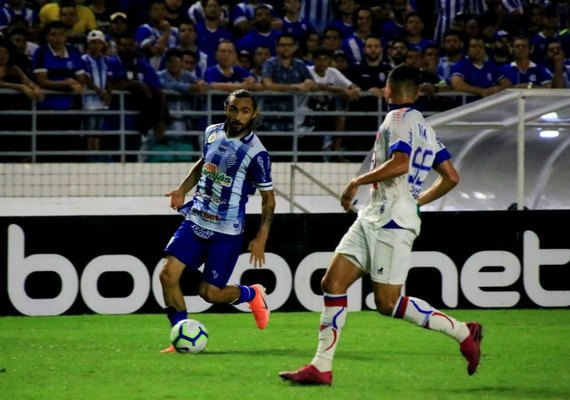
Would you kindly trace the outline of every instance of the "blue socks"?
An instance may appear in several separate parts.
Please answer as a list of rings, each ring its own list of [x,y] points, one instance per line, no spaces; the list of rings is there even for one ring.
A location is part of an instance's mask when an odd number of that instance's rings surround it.
[[[251,301],[255,296],[255,292],[256,293],[254,289],[248,286],[240,285],[236,285],[240,290],[240,297],[235,301],[231,304],[238,304]]]
[[[171,326],[173,326],[180,321],[188,318],[186,310],[178,311],[173,307],[166,307],[165,310],[167,314],[167,316],[171,324]]]

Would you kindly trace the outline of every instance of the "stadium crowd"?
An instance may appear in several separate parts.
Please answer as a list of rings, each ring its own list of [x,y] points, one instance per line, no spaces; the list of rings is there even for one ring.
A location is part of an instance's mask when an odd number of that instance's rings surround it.
[[[211,90],[230,92],[239,88],[262,92],[272,91],[282,95],[264,97],[261,110],[290,113],[264,117],[262,131],[306,131],[299,144],[302,150],[368,150],[374,136],[348,139],[321,133],[335,131],[377,131],[378,117],[324,117],[304,112],[293,115],[292,111],[377,111],[389,71],[402,63],[422,70],[421,96],[416,106],[422,111],[438,111],[459,105],[452,92],[469,93],[469,101],[512,87],[570,88],[570,2],[563,0],[285,0],[263,2],[258,0],[58,0],[1,0],[0,9],[0,88],[21,91],[21,96],[2,94],[2,109],[29,108],[30,100],[35,101],[39,110],[84,110],[91,114],[60,115],[46,113],[38,117],[37,130],[84,131],[84,135],[39,136],[37,144],[39,150],[106,150],[118,146],[111,136],[97,135],[98,131],[119,129],[118,117],[96,114],[98,110],[119,109],[113,90],[128,91],[126,108],[138,111],[138,116],[127,119],[127,127],[141,132],[130,148],[188,150],[200,147],[187,136],[167,134],[205,128],[205,117],[180,116],[176,111],[205,109],[203,94]],[[30,123],[19,116],[4,118],[3,129],[30,129]],[[269,151],[291,149],[291,142],[277,136],[265,141]],[[212,97],[212,110],[222,111],[224,95]],[[30,146],[22,140],[2,148],[21,150]],[[89,160],[109,161],[113,158],[90,155]],[[174,160],[155,156],[151,161]],[[283,96],[294,91],[297,96]]]

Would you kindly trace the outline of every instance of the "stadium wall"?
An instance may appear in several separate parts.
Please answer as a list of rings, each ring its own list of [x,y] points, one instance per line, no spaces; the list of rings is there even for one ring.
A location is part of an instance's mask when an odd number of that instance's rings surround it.
[[[162,249],[182,219],[177,216],[145,216],[0,217],[0,315],[51,315],[97,313],[104,314],[153,313],[162,312],[162,297],[158,276],[161,266]],[[570,211],[509,211],[423,212],[423,231],[415,244],[411,269],[405,292],[425,299],[438,308],[566,308],[570,306],[570,237],[559,233],[561,227],[570,225]],[[271,309],[282,311],[320,311],[322,304],[319,282],[337,243],[354,219],[354,214],[277,214],[268,244],[266,266],[260,270],[250,269],[245,247],[257,230],[259,215],[249,215],[246,227],[246,243],[231,281],[247,284],[260,281],[269,289],[268,303]],[[183,287],[190,313],[247,311],[247,306],[211,305],[197,297],[196,273],[188,273]],[[349,292],[349,310],[374,309],[370,282],[366,279],[355,283]]]

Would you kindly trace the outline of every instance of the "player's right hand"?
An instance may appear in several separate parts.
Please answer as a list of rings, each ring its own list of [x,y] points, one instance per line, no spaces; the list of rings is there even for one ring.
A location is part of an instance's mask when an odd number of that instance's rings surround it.
[[[165,196],[170,197],[169,205],[171,209],[177,210],[181,208],[184,204],[185,195],[183,191],[180,189],[175,189],[165,194]]]

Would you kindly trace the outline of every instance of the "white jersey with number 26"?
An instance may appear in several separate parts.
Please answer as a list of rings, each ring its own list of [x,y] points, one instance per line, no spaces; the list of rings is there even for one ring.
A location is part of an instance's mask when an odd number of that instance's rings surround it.
[[[375,225],[378,229],[389,223],[396,223],[399,227],[412,230],[418,235],[420,230],[420,220],[417,200],[423,185],[431,169],[450,158],[450,154],[437,136],[432,127],[428,125],[420,112],[408,106],[404,106],[388,112],[378,131],[374,146],[371,164],[371,170],[389,160],[392,154],[397,151],[406,153],[410,156],[408,173],[395,178],[372,184],[370,202],[360,213],[360,218]]]

